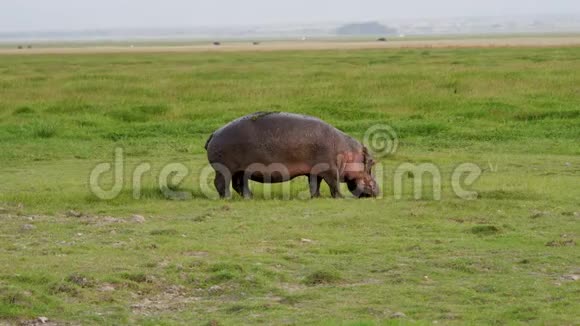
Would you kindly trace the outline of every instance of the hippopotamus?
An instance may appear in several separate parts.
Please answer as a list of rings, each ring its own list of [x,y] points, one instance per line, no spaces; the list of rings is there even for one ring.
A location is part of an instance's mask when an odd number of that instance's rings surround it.
[[[375,162],[366,147],[353,138],[322,120],[310,116],[280,112],[258,112],[240,118],[229,123],[213,133],[205,145],[209,162],[216,171],[214,184],[221,198],[230,198],[230,182],[238,194],[246,198],[252,197],[248,184],[249,180],[264,183],[279,183],[289,181],[300,176],[308,176],[311,198],[320,197],[320,185],[323,180],[328,184],[332,197],[341,199],[340,182],[346,183],[350,192],[357,198],[376,197],[380,192],[371,170]]]

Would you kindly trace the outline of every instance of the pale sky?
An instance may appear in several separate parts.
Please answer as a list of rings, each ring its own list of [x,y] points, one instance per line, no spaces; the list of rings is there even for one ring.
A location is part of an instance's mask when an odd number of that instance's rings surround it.
[[[580,14],[580,0],[386,0],[214,0],[76,0],[0,0],[0,32],[38,30],[71,30],[137,27],[188,27],[211,26],[254,25],[376,20],[386,22],[390,19],[455,17],[470,16],[490,16],[548,14]]]

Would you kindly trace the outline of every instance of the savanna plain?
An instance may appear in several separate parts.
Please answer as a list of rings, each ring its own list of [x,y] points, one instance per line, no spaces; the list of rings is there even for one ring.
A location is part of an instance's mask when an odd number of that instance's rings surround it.
[[[314,51],[0,55],[0,324],[35,324],[40,316],[55,324],[207,324],[212,325],[269,324],[373,325],[378,324],[535,324],[572,325],[580,323],[580,252],[577,246],[580,229],[580,47],[523,48],[318,50]],[[332,200],[325,185],[321,200],[283,199],[281,186],[273,186],[274,198],[266,199],[261,185],[254,184],[256,199],[214,200],[202,195],[199,172],[208,164],[203,145],[213,131],[233,119],[257,111],[287,111],[317,116],[360,140],[374,125],[390,125],[399,137],[398,151],[376,157],[385,170],[380,174],[383,198]],[[103,201],[89,190],[89,173],[100,163],[113,162],[116,147],[124,150],[123,188],[116,198]],[[429,175],[405,173],[403,198],[395,198],[394,171],[403,163],[435,165],[441,172],[441,199],[437,201]],[[458,198],[452,189],[451,174],[462,163],[477,164],[483,173],[468,189],[478,193],[469,200]],[[191,195],[169,200],[159,186],[160,171],[171,162],[188,167],[187,178],[169,187]],[[140,199],[134,197],[133,170],[144,162],[153,168],[144,174]],[[412,195],[415,178],[423,178],[423,196],[418,200]],[[292,181],[293,195],[308,190],[305,178]],[[113,184],[112,172],[103,176],[102,187]]]

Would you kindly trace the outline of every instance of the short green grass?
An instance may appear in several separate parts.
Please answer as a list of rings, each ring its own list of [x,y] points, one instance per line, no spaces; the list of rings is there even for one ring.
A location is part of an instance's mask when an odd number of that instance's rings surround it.
[[[576,243],[580,232],[580,73],[580,48],[532,48],[524,49],[446,49],[244,53],[141,54],[0,56],[0,323],[25,321],[44,316],[58,323],[107,324],[333,324],[364,325],[415,322],[422,324],[503,324],[508,323],[575,324],[580,321],[577,305],[580,289],[573,276],[580,274],[580,257]],[[386,168],[382,181],[385,198],[373,200],[331,200],[326,190],[320,200],[264,200],[258,187],[256,200],[213,201],[200,196],[198,172],[206,165],[203,147],[208,135],[221,125],[244,114],[267,110],[297,112],[317,116],[358,138],[375,124],[390,124],[401,137],[397,154],[379,159]],[[412,174],[408,174],[404,199],[393,199],[393,170],[404,162],[437,164],[444,175],[442,201],[411,199]],[[118,145],[126,151],[125,184],[119,198],[103,202],[90,193],[88,185],[90,170],[100,162],[111,162]],[[193,193],[191,201],[167,200],[157,186],[159,171],[168,163],[181,163],[190,170],[186,181],[173,187]],[[484,173],[470,189],[479,192],[476,201],[459,200],[451,191],[450,176],[455,166],[467,162],[477,163]],[[142,200],[132,199],[131,169],[146,161],[153,169],[145,175]],[[305,180],[295,181],[294,193],[307,189]],[[132,220],[133,214],[145,215],[144,224]],[[407,317],[391,319],[399,311]]]

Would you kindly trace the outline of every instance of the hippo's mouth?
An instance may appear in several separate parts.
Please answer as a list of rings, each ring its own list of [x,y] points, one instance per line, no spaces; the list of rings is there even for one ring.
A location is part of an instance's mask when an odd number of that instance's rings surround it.
[[[347,185],[349,190],[353,195],[355,197],[360,199],[369,198],[373,198],[378,197],[374,194],[373,190],[366,187],[362,187],[354,181],[347,181]]]

